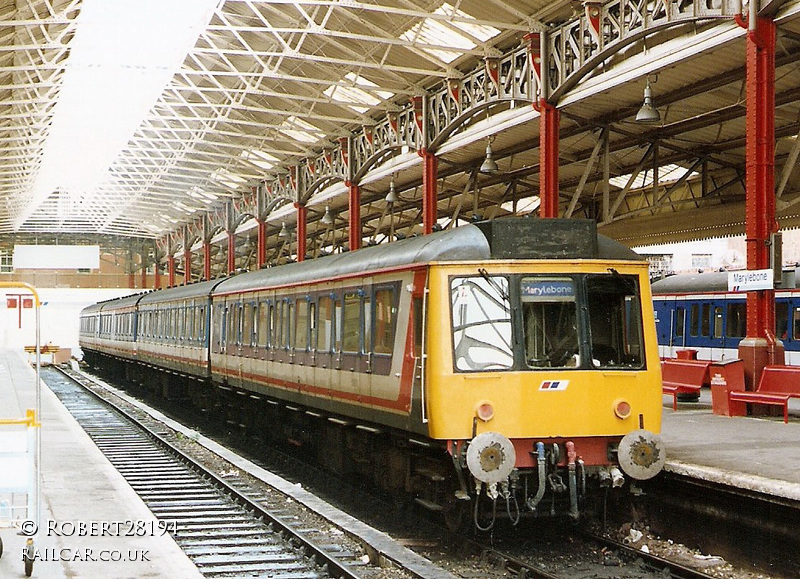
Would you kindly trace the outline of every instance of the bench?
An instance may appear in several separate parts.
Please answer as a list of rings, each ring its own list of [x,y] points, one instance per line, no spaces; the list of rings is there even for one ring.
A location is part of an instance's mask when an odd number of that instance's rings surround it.
[[[662,393],[673,396],[673,410],[677,410],[677,396],[683,394],[699,394],[703,385],[709,383],[709,368],[712,361],[702,360],[676,359],[664,359],[662,363]]]
[[[40,345],[40,353],[45,354],[57,352],[61,347],[50,344]],[[25,352],[31,354],[36,352],[36,345],[27,345],[23,347]]]
[[[743,416],[747,413],[745,403],[783,406],[784,423],[788,423],[788,402],[790,398],[800,398],[800,367],[780,365],[763,367],[764,368],[755,391],[735,390],[728,391],[729,405],[732,415]]]

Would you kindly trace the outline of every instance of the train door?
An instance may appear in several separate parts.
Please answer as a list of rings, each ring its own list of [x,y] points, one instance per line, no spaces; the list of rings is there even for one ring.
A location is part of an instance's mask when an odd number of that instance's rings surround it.
[[[348,395],[356,395],[360,401],[362,395],[369,395],[369,386],[361,379],[362,363],[362,300],[364,292],[360,287],[346,286],[339,290],[334,300],[334,343],[333,368],[337,371],[332,382],[332,388]]]
[[[672,348],[672,339],[674,323],[673,319],[676,299],[674,296],[655,296],[653,300],[653,305],[655,322],[659,347],[659,354],[662,358],[669,357],[673,357]]]
[[[717,359],[721,357],[724,344],[724,299],[710,296],[700,296],[693,300],[687,300],[687,308],[689,332],[686,341],[686,347],[697,350],[699,359]]]
[[[676,357],[677,350],[686,348],[686,324],[687,314],[685,300],[682,298],[676,298],[670,313],[671,315],[669,320],[670,324],[669,355],[670,359]]]
[[[778,313],[778,304],[782,303],[786,304],[788,324],[786,335],[786,339],[783,340],[785,351],[785,363],[789,365],[800,365],[800,299],[794,298],[783,298],[776,301],[776,320]]]
[[[710,351],[707,359],[717,360],[725,358],[726,339],[725,338],[725,300],[723,295],[719,297],[714,297],[711,301],[709,314],[710,318],[709,327],[709,343]]]

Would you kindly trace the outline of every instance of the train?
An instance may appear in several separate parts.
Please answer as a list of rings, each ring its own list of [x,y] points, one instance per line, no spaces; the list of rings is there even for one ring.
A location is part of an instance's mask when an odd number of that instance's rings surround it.
[[[659,474],[667,454],[660,436],[662,404],[660,366],[646,261],[630,249],[597,233],[594,220],[513,218],[480,222],[356,250],[97,303],[81,312],[80,343],[85,363],[174,400],[196,406],[212,418],[241,429],[253,440],[268,440],[306,454],[340,477],[351,477],[406,496],[444,516],[448,526],[487,529],[503,518],[514,524],[527,517],[550,516],[577,520],[607,496],[607,489],[626,487]]]
[[[739,343],[746,334],[746,292],[728,292],[728,271],[680,274],[669,276],[652,283],[653,302],[660,354],[664,358],[674,358],[679,350],[694,350],[697,358],[710,360],[737,359]],[[781,287],[775,290],[775,337],[783,343],[785,351],[785,363],[789,365],[800,365],[800,291],[795,286],[795,270],[786,270],[781,277]]]

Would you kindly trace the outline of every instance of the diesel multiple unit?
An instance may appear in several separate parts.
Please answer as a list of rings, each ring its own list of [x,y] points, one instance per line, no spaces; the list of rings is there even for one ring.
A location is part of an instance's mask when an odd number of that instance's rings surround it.
[[[646,480],[659,472],[666,458],[660,441],[661,401],[660,368],[646,262],[624,247],[597,234],[592,221],[512,218],[479,223],[373,247],[99,303],[84,309],[81,320],[81,346],[86,361],[136,382],[154,384],[164,396],[179,397],[225,421],[240,425],[250,436],[285,443],[313,455],[335,473],[370,480],[391,491],[404,491],[457,524],[469,512],[478,527],[487,528],[500,513],[515,523],[524,514],[567,514],[577,518],[596,488],[623,486],[627,477]]]

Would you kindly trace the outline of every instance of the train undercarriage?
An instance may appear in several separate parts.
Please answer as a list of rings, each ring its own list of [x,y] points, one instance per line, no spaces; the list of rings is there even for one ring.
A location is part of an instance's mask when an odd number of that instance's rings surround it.
[[[268,445],[324,469],[339,478],[353,482],[369,491],[380,491],[398,501],[411,500],[423,508],[440,514],[452,530],[464,531],[472,527],[483,532],[490,529],[499,521],[512,525],[533,517],[559,517],[577,519],[602,511],[607,489],[625,487],[629,482],[617,466],[587,467],[574,454],[571,443],[541,441],[530,446],[536,468],[510,470],[482,481],[474,476],[470,461],[476,460],[490,471],[502,460],[503,444],[491,438],[475,439],[472,445],[432,440],[346,417],[327,414],[313,409],[164,369],[88,352],[84,362],[117,381],[123,376],[126,388],[142,396],[167,402],[172,408],[191,409],[202,416],[205,426],[227,433],[252,446]]]

